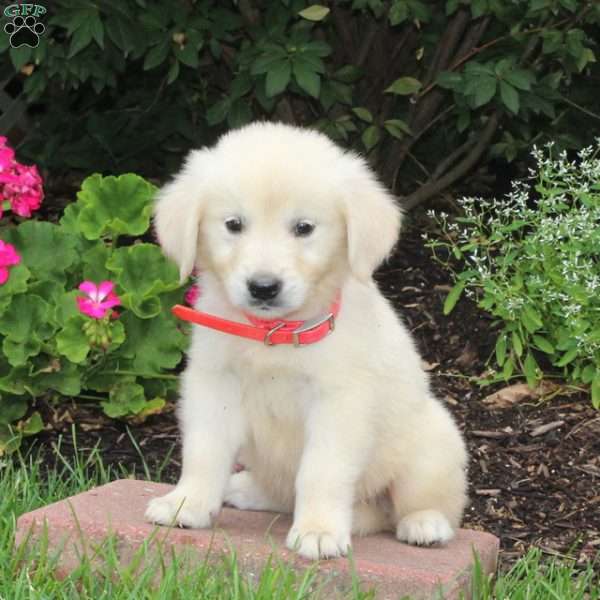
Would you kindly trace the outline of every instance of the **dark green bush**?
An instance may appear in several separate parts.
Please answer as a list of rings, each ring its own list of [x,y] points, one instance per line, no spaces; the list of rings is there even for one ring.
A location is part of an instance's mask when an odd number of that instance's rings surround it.
[[[589,119],[598,120],[598,66],[594,55],[600,34],[600,3],[590,0],[447,0],[345,0],[310,6],[303,0],[255,0],[166,2],[155,0],[55,0],[41,19],[47,27],[37,48],[10,49],[8,36],[0,36],[0,82],[18,73],[31,105],[31,115],[36,123],[21,150],[46,167],[121,172],[130,170],[157,175],[170,170],[187,148],[210,143],[222,130],[262,117],[318,127],[348,145],[369,153],[386,179],[411,207],[454,184],[484,157],[501,156],[510,160],[526,155],[533,142],[542,143],[551,137],[564,147],[577,147],[590,142]]]

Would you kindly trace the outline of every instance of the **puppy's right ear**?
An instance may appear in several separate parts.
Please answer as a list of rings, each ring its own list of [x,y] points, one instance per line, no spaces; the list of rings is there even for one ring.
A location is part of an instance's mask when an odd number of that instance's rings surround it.
[[[154,211],[154,227],[159,242],[166,256],[174,260],[179,267],[181,282],[185,281],[193,271],[198,249],[199,226],[202,215],[204,203],[204,183],[208,172],[209,150],[197,150],[191,152],[188,156],[184,167],[171,182],[165,185],[158,193]]]

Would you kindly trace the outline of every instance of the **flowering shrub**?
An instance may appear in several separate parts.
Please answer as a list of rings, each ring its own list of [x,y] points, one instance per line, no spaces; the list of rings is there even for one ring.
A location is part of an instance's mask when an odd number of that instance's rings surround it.
[[[0,452],[17,443],[20,435],[34,432],[43,426],[40,417],[36,412],[27,420],[22,420],[35,398],[50,394],[96,399],[110,417],[144,416],[161,409],[176,383],[176,375],[164,372],[179,365],[186,342],[186,335],[168,309],[183,300],[184,290],[180,285],[177,267],[164,258],[158,246],[137,240],[131,245],[132,237],[145,234],[149,228],[154,186],[136,175],[128,174],[117,177],[93,175],[85,180],[75,202],[68,206],[59,224],[30,220],[0,229]]]
[[[437,258],[449,267],[448,250],[457,259],[465,260],[463,270],[455,273],[456,283],[446,299],[444,311],[450,313],[463,291],[477,300],[479,306],[497,318],[500,328],[495,347],[495,361],[506,380],[516,373],[523,373],[532,386],[541,378],[544,362],[559,370],[570,380],[590,385],[593,405],[600,408],[600,139],[595,146],[579,151],[579,160],[570,163],[564,152],[553,158],[551,143],[545,152],[535,148],[533,154],[536,164],[529,181],[514,183],[511,193],[502,201],[468,197],[461,200],[464,216],[451,223],[443,213],[437,216],[445,238],[428,242]]]

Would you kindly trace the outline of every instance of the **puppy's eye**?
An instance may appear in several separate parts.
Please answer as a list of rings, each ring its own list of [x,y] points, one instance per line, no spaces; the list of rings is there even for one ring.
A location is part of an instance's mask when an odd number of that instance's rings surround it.
[[[243,225],[242,220],[238,217],[231,217],[225,220],[225,225],[228,230],[232,233],[240,233],[243,229]]]
[[[300,237],[304,237],[308,236],[313,232],[315,228],[314,224],[308,221],[298,221],[294,226],[293,231],[295,236]]]

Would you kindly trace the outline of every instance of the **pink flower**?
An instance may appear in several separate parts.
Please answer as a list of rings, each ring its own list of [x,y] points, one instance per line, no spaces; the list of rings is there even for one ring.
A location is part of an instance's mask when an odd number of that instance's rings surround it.
[[[7,138],[3,136],[0,136],[0,174],[11,167],[14,161],[14,151],[10,148],[6,146]]]
[[[79,285],[78,289],[87,295],[84,297],[77,297],[77,301],[80,312],[95,319],[102,319],[113,307],[122,304],[117,295],[113,291],[114,287],[114,283],[110,281],[104,281],[97,285],[90,281],[85,281]]]
[[[184,296],[184,300],[188,305],[193,306],[197,303],[196,302],[200,295],[200,289],[198,284],[194,284],[189,287]]]
[[[19,264],[22,258],[17,253],[15,249],[12,245],[0,240],[0,285],[5,284],[8,279],[9,275],[8,267]]]
[[[5,137],[0,136],[0,204],[6,200],[10,203],[12,211],[22,217],[30,217],[32,212],[39,208],[44,197],[41,178],[36,166],[28,166],[18,163],[15,159],[13,150],[6,145],[7,141]],[[2,217],[0,205],[0,217]]]

